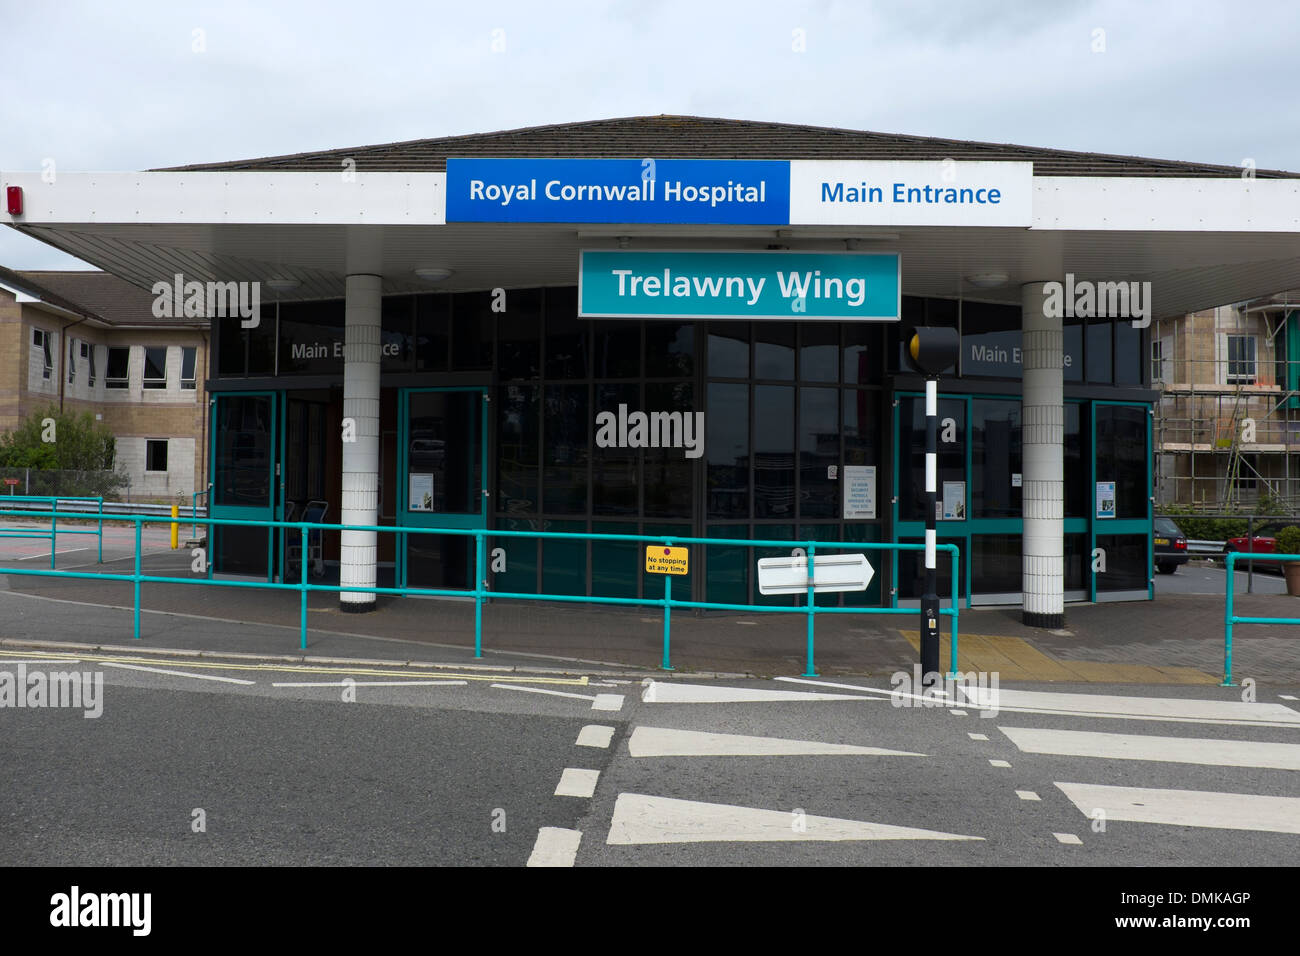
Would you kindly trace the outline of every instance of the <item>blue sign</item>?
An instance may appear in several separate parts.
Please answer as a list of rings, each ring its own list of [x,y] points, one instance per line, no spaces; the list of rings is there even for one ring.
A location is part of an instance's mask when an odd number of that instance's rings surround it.
[[[790,211],[790,167],[788,161],[673,159],[653,159],[451,158],[447,160],[446,222],[653,223],[787,225]]]
[[[580,317],[730,318],[739,319],[819,319],[897,321],[900,315],[901,299],[900,259],[897,254],[874,253],[659,251],[587,250],[580,253],[579,310]]]

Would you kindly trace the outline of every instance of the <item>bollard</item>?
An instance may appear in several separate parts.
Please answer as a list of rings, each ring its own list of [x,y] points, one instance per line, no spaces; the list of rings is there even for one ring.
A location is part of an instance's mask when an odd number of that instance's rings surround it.
[[[178,533],[179,524],[174,520],[170,525],[170,544],[172,550],[177,550],[179,546]],[[176,503],[171,506],[171,517],[176,520],[179,515],[179,507]]]

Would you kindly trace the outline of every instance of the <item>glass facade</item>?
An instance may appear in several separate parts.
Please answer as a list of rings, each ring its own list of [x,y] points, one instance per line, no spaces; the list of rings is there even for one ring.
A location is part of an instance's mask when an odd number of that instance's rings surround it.
[[[920,325],[959,329],[961,357],[941,380],[939,451],[940,540],[960,547],[962,596],[1013,595],[1020,591],[1022,512],[1021,334],[1019,305],[904,297],[902,323],[590,320],[578,318],[575,287],[506,290],[504,301],[487,291],[388,296],[382,302],[383,387],[402,391],[465,382],[488,389],[487,464],[488,527],[513,530],[860,542],[923,541],[925,416],[917,378],[904,359],[908,329]],[[1130,590],[1148,569],[1132,527],[1095,527],[1093,482],[1115,481],[1118,518],[1146,518],[1148,487],[1145,407],[1097,401],[1078,390],[1142,386],[1144,332],[1129,324],[1065,320],[1065,493],[1067,590]],[[259,328],[243,329],[236,320],[215,319],[214,389],[292,389],[295,377],[324,377],[331,388],[343,380],[344,303],[266,303]],[[508,538],[490,544],[506,551],[505,568],[492,570],[495,590],[660,597],[664,577],[644,573],[644,550],[633,542]],[[691,574],[672,580],[675,596],[727,603],[774,602],[758,594],[754,562],[769,552],[742,545],[692,548]],[[878,571],[869,591],[823,595],[825,604],[874,604],[918,597],[922,571],[916,552],[871,558]],[[468,560],[431,541],[438,553],[411,557],[411,579],[469,580]],[[401,434],[408,447],[436,455],[436,435],[415,435],[426,399],[411,391],[410,421],[381,426]],[[306,436],[320,434],[322,412],[287,422],[290,453],[309,454]],[[1115,575],[1104,582],[1091,572],[1090,551],[1104,539],[1113,545]],[[455,484],[434,478],[434,493],[452,494]]]

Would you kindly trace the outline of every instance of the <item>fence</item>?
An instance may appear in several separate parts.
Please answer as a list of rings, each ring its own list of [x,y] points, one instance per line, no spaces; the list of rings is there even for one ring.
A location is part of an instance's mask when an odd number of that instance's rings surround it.
[[[104,513],[103,519],[134,522],[134,562],[132,574],[113,576],[133,582],[133,638],[140,639],[141,586],[144,582],[293,591],[300,593],[300,648],[307,647],[307,597],[311,591],[442,597],[473,597],[475,604],[475,658],[482,657],[482,611],[485,600],[503,599],[663,607],[663,670],[671,670],[671,616],[672,608],[803,614],[806,618],[806,677],[815,676],[815,615],[836,613],[920,615],[918,609],[817,606],[813,586],[816,550],[861,551],[924,551],[924,544],[801,541],[583,533],[347,525],[300,522],[194,518],[194,523],[210,527],[235,526],[299,531],[302,547],[301,577],[297,584],[145,575],[141,567],[141,535],[144,522],[171,523],[171,518]],[[694,544],[772,548],[803,548],[807,556],[809,585],[804,605],[780,606],[687,601],[671,597],[671,575],[665,575],[664,599],[492,591],[486,586],[485,557],[487,539],[504,537],[629,541],[666,546]],[[307,535],[314,530],[471,536],[475,539],[475,589],[399,588],[313,584],[308,582]],[[936,550],[948,552],[952,563],[950,608],[942,608],[939,614],[950,617],[950,676],[957,673],[959,630],[959,551],[955,544],[939,544]],[[0,569],[0,573],[104,580],[104,573],[53,570],[53,553],[49,571],[26,568]],[[1,508],[0,516],[15,513]]]
[[[26,526],[15,528],[0,528],[0,538],[47,538],[51,541],[50,554],[50,567],[54,570],[56,561],[59,508],[60,503],[94,506],[93,512],[88,506],[75,512],[79,518],[89,514],[97,518],[97,527],[93,530],[64,527],[63,534],[89,534],[98,536],[98,561],[103,562],[103,497],[88,498],[4,495],[4,502],[8,507],[0,514],[39,518],[50,517],[50,529],[46,531],[36,530]],[[64,515],[69,517],[72,513],[65,511]],[[39,510],[43,504],[48,510]]]
[[[129,498],[129,476],[118,472],[102,470],[44,469],[17,467],[0,467],[0,495],[50,496],[69,497],[104,497],[110,499],[121,496],[122,488],[126,488]]]
[[[1237,624],[1267,624],[1300,625],[1300,618],[1259,617],[1239,616],[1234,613],[1234,584],[1233,573],[1234,563],[1240,558],[1248,557],[1244,553],[1235,552],[1227,554],[1226,561],[1225,624],[1225,649],[1224,680],[1222,686],[1231,686],[1232,660],[1232,645],[1233,627]],[[1269,557],[1269,562],[1279,564],[1300,561],[1300,555],[1286,554],[1276,554]]]

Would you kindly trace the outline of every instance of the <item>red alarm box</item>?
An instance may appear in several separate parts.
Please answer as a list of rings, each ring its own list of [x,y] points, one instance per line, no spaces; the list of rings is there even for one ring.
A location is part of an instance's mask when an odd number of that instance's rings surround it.
[[[7,212],[11,215],[22,215],[23,211],[23,196],[22,187],[18,186],[9,186],[6,188],[7,208]]]

